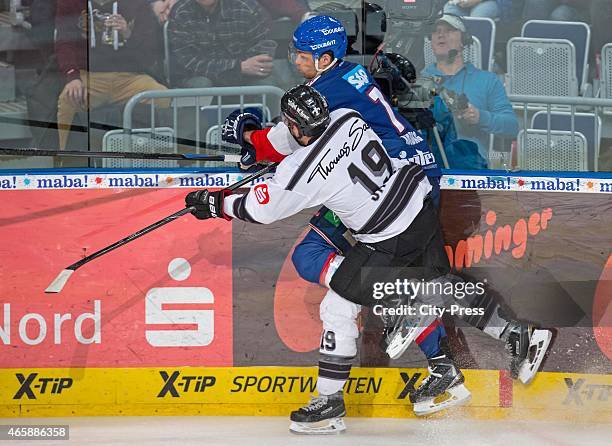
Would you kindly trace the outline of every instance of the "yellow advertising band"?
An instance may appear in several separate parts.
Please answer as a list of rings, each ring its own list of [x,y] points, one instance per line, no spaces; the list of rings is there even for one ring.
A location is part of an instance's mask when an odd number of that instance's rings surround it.
[[[212,368],[179,367],[175,368],[136,368],[0,369],[0,417],[15,417],[131,415],[236,415],[285,416],[307,401],[310,395],[316,393],[317,367],[256,367]],[[563,420],[612,423],[612,376],[569,373],[540,373],[528,387],[511,380],[506,372],[487,370],[464,370],[466,385],[472,393],[472,400],[465,408],[451,409],[453,414],[470,418],[496,418]],[[425,369],[369,368],[353,368],[345,389],[348,416],[377,417],[415,417],[407,395],[424,377]]]

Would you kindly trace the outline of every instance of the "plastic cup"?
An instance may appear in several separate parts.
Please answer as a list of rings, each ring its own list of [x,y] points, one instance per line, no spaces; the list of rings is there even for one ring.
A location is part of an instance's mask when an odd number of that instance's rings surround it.
[[[276,51],[278,46],[277,42],[273,40],[264,40],[259,43],[258,47],[261,51],[262,54],[266,54],[269,55],[273,60],[275,57]]]

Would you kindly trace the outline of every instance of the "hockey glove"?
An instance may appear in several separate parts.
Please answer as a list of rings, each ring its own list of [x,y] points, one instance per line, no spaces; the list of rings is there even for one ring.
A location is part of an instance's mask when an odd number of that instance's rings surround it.
[[[226,119],[222,128],[222,140],[228,143],[240,145],[242,148],[246,144],[243,137],[245,131],[252,130],[258,130],[262,129],[262,117],[260,109],[254,108],[246,108],[244,111],[238,110],[233,111]]]
[[[244,132],[251,130],[260,130],[262,127],[262,118],[260,109],[256,108],[245,108],[244,111],[236,110],[229,115],[226,119],[222,129],[222,140],[229,143],[241,145],[241,160],[239,164],[239,168],[244,171],[249,171],[249,169],[256,167],[256,153],[255,148],[244,140]]]
[[[225,215],[223,211],[223,203],[226,196],[231,194],[231,191],[226,189],[212,192],[206,189],[201,190],[188,193],[185,198],[186,207],[192,207],[196,208],[191,213],[198,219],[203,220],[211,218],[223,218],[228,221],[232,219],[231,217]]]
[[[241,158],[239,164],[239,168],[243,171],[249,171],[252,169],[257,167],[256,155],[256,151],[254,147],[250,144],[244,143],[241,150]]]

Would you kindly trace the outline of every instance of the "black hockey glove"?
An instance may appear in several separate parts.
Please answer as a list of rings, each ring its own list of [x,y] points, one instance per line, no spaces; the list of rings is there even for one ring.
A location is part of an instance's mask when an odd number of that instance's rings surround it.
[[[223,218],[228,221],[232,219],[231,217],[225,215],[223,211],[223,203],[225,197],[231,194],[231,191],[225,189],[212,192],[206,189],[201,190],[188,193],[185,198],[186,207],[193,207],[196,209],[191,212],[196,218],[202,220],[212,218]]]

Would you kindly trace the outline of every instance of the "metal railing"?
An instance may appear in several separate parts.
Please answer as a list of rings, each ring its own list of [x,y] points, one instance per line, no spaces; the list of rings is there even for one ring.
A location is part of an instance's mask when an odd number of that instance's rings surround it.
[[[514,104],[518,104],[518,110],[522,109],[523,129],[526,130],[532,128],[529,118],[529,113],[534,111],[530,106],[536,105],[540,111],[545,110],[547,119],[546,125],[547,137],[547,146],[550,147],[552,141],[551,134],[552,130],[565,130],[570,132],[572,138],[579,138],[576,129],[576,117],[582,115],[586,110],[594,115],[593,124],[593,158],[594,170],[598,172],[598,166],[599,148],[601,136],[601,117],[604,112],[604,108],[612,107],[612,99],[606,99],[582,97],[535,96],[515,95],[509,95],[508,98]],[[554,129],[552,124],[553,114],[568,114],[570,123],[569,128],[563,129]],[[522,132],[519,143],[524,145],[527,132]],[[559,105],[565,107],[564,109],[559,109]]]
[[[150,107],[150,124],[151,134],[155,134],[156,122],[156,101],[171,99],[170,107],[172,111],[172,127],[176,134],[178,127],[178,111],[182,108],[193,108],[195,124],[195,146],[198,151],[201,146],[201,111],[216,109],[216,125],[220,127],[223,123],[225,118],[224,113],[231,106],[242,109],[251,106],[259,106],[263,108],[264,118],[268,120],[279,114],[280,106],[280,99],[286,91],[274,86],[246,86],[240,87],[184,88],[180,89],[154,90],[145,91],[135,95],[126,104],[123,114],[123,129],[126,140],[126,150],[131,150],[132,140],[130,136],[134,129],[133,123],[134,108],[147,100]],[[239,98],[237,102],[223,104],[223,99],[228,97]],[[245,101],[246,96],[251,98],[261,96],[261,101]],[[179,99],[189,99],[189,105],[179,103]],[[211,107],[210,102],[216,99],[216,104]],[[206,104],[204,98],[210,99]],[[158,110],[164,108],[157,106]]]

